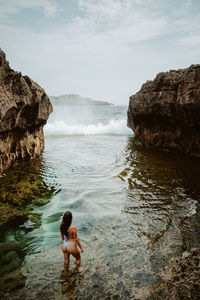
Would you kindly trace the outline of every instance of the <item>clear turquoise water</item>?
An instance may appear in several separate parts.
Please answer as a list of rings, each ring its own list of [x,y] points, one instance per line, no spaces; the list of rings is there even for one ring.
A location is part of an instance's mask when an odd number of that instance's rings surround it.
[[[106,107],[73,107],[57,106],[45,129],[46,144],[39,171],[42,179],[47,185],[55,188],[49,203],[33,211],[41,214],[41,226],[27,232],[30,222],[26,222],[20,226],[21,233],[26,241],[25,256],[21,265],[21,270],[26,279],[26,286],[9,293],[5,298],[18,299],[25,297],[29,299],[153,299],[151,296],[167,276],[170,260],[200,245],[199,225],[200,175],[200,161],[194,158],[145,148],[135,141],[131,131],[126,128],[126,115],[127,107],[112,106]],[[79,238],[85,250],[82,256],[82,263],[80,269],[76,269],[73,257],[68,271],[63,268],[63,256],[60,248],[61,240],[59,232],[60,221],[65,210],[71,210],[74,217],[73,222],[77,226]],[[9,240],[9,233],[5,239]]]

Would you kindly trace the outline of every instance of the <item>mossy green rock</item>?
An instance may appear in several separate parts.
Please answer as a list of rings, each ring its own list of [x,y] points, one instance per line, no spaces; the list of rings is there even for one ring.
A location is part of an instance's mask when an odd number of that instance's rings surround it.
[[[0,276],[0,297],[3,297],[4,295],[12,290],[16,289],[21,288],[25,285],[26,281],[26,279],[23,275],[19,268],[9,273],[3,274],[5,275]]]
[[[0,270],[0,274],[4,274],[6,273],[14,270],[20,266],[22,260],[19,257],[15,251],[10,251],[2,257],[3,261],[2,260],[3,265],[2,263]]]
[[[0,178],[0,296],[13,289],[21,287],[25,284],[25,279],[20,271],[20,267],[26,253],[27,244],[26,233],[41,225],[41,214],[35,213],[32,211],[39,206],[47,204],[55,190],[52,186],[48,185],[41,176],[42,163],[42,159],[38,159],[24,162],[12,169],[7,170],[5,177]],[[24,227],[18,227],[23,224],[24,224]]]
[[[25,220],[29,220],[37,226],[41,225],[40,224],[40,216],[31,212],[34,208],[39,206],[44,205],[48,203],[53,192],[54,192],[54,188],[50,187],[45,183],[40,174],[40,170],[42,166],[41,158],[36,160],[28,161],[20,164],[13,169],[9,169],[6,174],[6,176],[0,179],[0,231],[4,230],[4,228],[10,225],[17,227],[19,224],[23,224]]]

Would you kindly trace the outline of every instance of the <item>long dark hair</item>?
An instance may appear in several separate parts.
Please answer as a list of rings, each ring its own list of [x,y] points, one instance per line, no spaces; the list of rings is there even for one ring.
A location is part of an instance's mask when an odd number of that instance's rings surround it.
[[[66,211],[63,216],[62,223],[61,221],[60,229],[61,233],[65,235],[67,238],[68,234],[68,230],[72,222],[72,213],[70,211]]]

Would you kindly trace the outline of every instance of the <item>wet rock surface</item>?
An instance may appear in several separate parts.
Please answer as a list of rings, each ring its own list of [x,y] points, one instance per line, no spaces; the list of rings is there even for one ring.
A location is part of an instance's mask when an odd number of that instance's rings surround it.
[[[40,226],[40,215],[32,212],[35,208],[44,205],[48,203],[51,196],[54,191],[53,187],[47,185],[44,180],[41,176],[39,172],[41,165],[41,161],[42,160],[38,159],[25,162],[17,166],[13,169],[7,170],[6,175],[0,181],[0,197],[1,201],[0,206],[0,228],[1,238],[4,234],[4,231],[11,227],[17,228],[21,224],[22,224],[28,219],[30,223],[30,228],[32,228]]]
[[[0,293],[1,299],[4,299],[4,294],[10,292],[10,291],[14,291],[15,289],[19,289],[23,287],[25,285],[26,279],[21,272],[20,268],[18,268],[9,273],[5,273],[4,275],[0,277],[0,281],[1,287]]]
[[[26,281],[21,272],[21,266],[25,256],[29,248],[27,236],[32,230],[40,227],[41,223],[41,214],[33,211],[35,208],[47,204],[55,190],[55,188],[45,182],[45,178],[41,178],[40,169],[42,168],[41,159],[36,159],[23,162],[14,168],[8,169],[6,172],[6,176],[2,177],[0,181],[0,240],[0,298],[2,298],[4,294],[24,286]]]
[[[50,113],[52,112],[52,106],[44,90],[35,82],[27,76],[22,76],[22,74],[11,69],[6,59],[4,52],[0,49],[0,175],[5,170],[21,160],[39,157],[42,153],[44,146],[43,126],[46,122]]]
[[[166,281],[163,284],[161,290],[157,293],[155,293],[152,299],[171,299],[176,300],[189,299],[196,300],[200,298],[200,249],[196,249],[189,253],[187,252],[183,253],[182,257],[176,259],[172,259],[169,266],[166,270],[165,276],[167,277]]]
[[[22,76],[22,74],[11,69],[4,53],[0,48],[0,177],[2,177],[0,181],[0,284],[0,296],[6,291],[21,287],[25,285],[25,279],[21,272],[20,267],[24,258],[26,245],[24,236],[34,228],[39,227],[41,223],[40,219],[41,215],[33,212],[34,208],[47,203],[52,193],[52,189],[46,185],[39,172],[41,165],[41,161],[39,158],[42,153],[44,146],[44,140],[43,127],[52,111],[52,107],[48,97],[45,92],[37,83],[33,81],[27,76]],[[21,163],[13,169],[8,169],[16,164]],[[23,229],[18,228],[23,225]],[[30,159],[32,161],[25,161]]]
[[[130,97],[128,112],[128,125],[134,132],[137,139],[147,146],[158,147],[164,149],[200,156],[200,65],[191,65],[189,68],[159,73],[153,81],[147,81],[136,94]]]

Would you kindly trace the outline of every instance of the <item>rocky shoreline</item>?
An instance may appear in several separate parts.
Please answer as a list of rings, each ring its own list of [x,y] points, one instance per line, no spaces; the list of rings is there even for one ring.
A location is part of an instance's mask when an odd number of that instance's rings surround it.
[[[21,275],[20,266],[23,260],[25,244],[24,236],[29,231],[40,226],[41,223],[39,214],[33,213],[33,209],[48,202],[53,192],[52,188],[46,185],[40,174],[41,162],[40,157],[44,148],[44,140],[43,127],[52,111],[52,106],[49,99],[44,90],[27,76],[22,76],[22,74],[11,69],[8,63],[4,52],[0,49],[0,178],[0,231],[1,235],[0,248],[0,252],[1,256],[0,261],[1,268],[0,273],[0,281],[1,289],[0,294],[4,291],[8,291],[14,288],[19,288],[25,284],[25,278]],[[27,227],[19,228],[25,222],[27,222]],[[8,239],[7,234],[11,236],[11,240]],[[10,168],[15,165],[14,169]]]
[[[47,204],[50,200],[55,191],[54,187],[47,184],[42,177],[40,171],[42,167],[42,159],[34,159],[24,162],[23,162],[13,168],[6,170],[6,175],[0,179],[0,197],[1,201],[0,206],[0,268],[0,298],[2,293],[7,292],[15,288],[19,288],[25,284],[25,278],[21,275],[20,267],[26,254],[25,248],[27,247],[26,234],[35,229],[40,227],[41,223],[41,214],[34,212],[34,209],[40,206]]]
[[[0,188],[0,196],[1,200],[0,207],[0,231],[11,222],[22,222],[27,219],[30,215],[29,211],[25,209],[27,205],[31,203],[34,199],[39,198],[37,193],[42,194],[47,190],[42,185],[42,180],[38,172],[38,165],[42,165],[40,161],[36,161],[41,155],[44,148],[44,140],[43,127],[47,120],[49,115],[52,111],[52,106],[49,99],[44,90],[27,76],[22,76],[22,74],[11,69],[7,60],[4,52],[0,49],[0,178],[6,170],[20,162],[31,159],[35,159],[31,167],[31,163],[27,166],[21,165],[19,174],[18,169],[14,170],[7,178],[1,178]],[[28,171],[34,169],[32,174]]]
[[[4,52],[0,49],[0,174],[2,175],[5,170],[23,160],[37,158],[41,155],[44,148],[44,142],[43,127],[47,120],[49,115],[52,111],[52,106],[48,97],[43,89],[35,82],[27,76],[22,76],[22,74],[11,69],[7,60]]]
[[[0,92],[0,153],[1,173],[5,172],[7,176],[3,176],[0,180],[0,231],[1,235],[0,248],[0,263],[1,267],[0,278],[1,291],[0,296],[4,297],[7,292],[9,298],[9,292],[15,289],[19,289],[25,285],[26,279],[22,273],[20,267],[26,255],[26,234],[41,225],[40,215],[33,212],[34,208],[47,203],[55,192],[55,187],[47,184],[41,175],[42,161],[40,157],[44,147],[43,127],[52,108],[48,98],[43,89],[29,78],[11,70],[3,52],[0,52],[0,65],[1,69],[0,76],[1,83]],[[192,66],[187,70],[171,71],[168,75],[169,83],[165,82],[165,73],[159,74],[156,80],[160,83],[152,88],[153,82],[146,83],[139,93],[130,100],[128,124],[135,132],[137,138],[147,145],[159,147],[176,151],[180,151],[198,156],[199,131],[199,120],[197,116],[199,107],[199,87],[195,86],[196,97],[192,106],[189,92],[182,87],[182,94],[186,93],[186,99],[180,103],[173,103],[181,94],[181,86],[183,78],[187,75],[187,82],[191,83],[190,88],[194,90],[194,76],[198,80],[200,66]],[[166,271],[166,280],[162,282],[150,299],[199,299],[200,291],[199,270],[200,250],[196,249],[188,253],[183,253],[182,257],[172,259]],[[183,140],[182,145],[180,141],[175,144],[174,139],[178,133]],[[158,240],[166,231],[162,231],[153,239]],[[175,93],[174,90],[170,90],[174,83],[179,92]],[[189,135],[188,141],[184,135],[187,130]],[[22,162],[13,169],[9,168],[17,164],[18,162]],[[193,139],[192,147],[187,148]],[[159,92],[160,98],[156,100]],[[160,105],[155,101],[161,101]],[[25,226],[18,226],[25,223]],[[168,91],[170,95],[167,99]],[[183,108],[178,115],[183,104]]]
[[[184,252],[181,257],[171,260],[169,266],[166,268],[164,276],[167,278],[153,295],[152,294],[153,299],[161,300],[163,299],[170,300],[198,300],[200,296],[200,249],[195,249],[190,252]]]
[[[134,132],[136,138],[146,146],[161,148],[161,149],[184,153],[200,157],[200,65],[191,65],[189,68],[159,73],[153,81],[147,81],[136,94],[130,97],[128,112],[128,125]]]
[[[169,151],[178,152],[200,157],[200,65],[191,65],[188,69],[172,70],[168,72],[159,73],[153,81],[147,81],[136,94],[130,97],[128,112],[128,120],[127,124],[133,131],[137,140],[147,147],[157,148]],[[182,256],[171,260],[165,274],[166,279],[152,295],[152,299],[174,299],[172,300],[192,299],[196,300],[200,298],[200,249],[196,249],[183,253]]]

